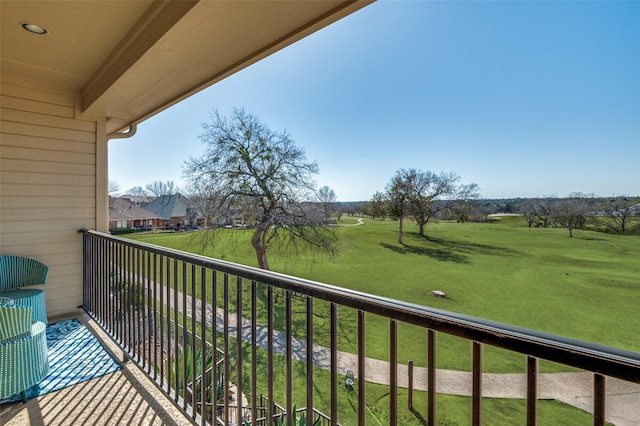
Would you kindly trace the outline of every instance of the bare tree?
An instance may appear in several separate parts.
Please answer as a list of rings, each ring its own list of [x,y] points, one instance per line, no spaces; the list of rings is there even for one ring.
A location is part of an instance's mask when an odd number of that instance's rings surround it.
[[[367,204],[366,209],[367,214],[370,215],[373,221],[376,217],[382,217],[382,218],[386,215],[388,208],[386,195],[380,192],[376,192],[371,199]]]
[[[172,181],[155,181],[146,185],[145,189],[154,196],[159,197],[165,195],[173,195],[180,191],[180,188]]]
[[[228,223],[229,221],[227,210],[220,208],[221,200],[221,196],[215,188],[207,184],[207,181],[196,180],[189,183],[185,189],[185,194],[189,199],[198,212],[204,219],[204,227],[207,228]]]
[[[140,186],[136,186],[127,190],[125,194],[127,195],[136,196],[148,196],[148,194],[146,190]]]
[[[307,162],[304,151],[298,147],[287,132],[273,132],[256,117],[241,110],[234,110],[229,120],[217,112],[211,113],[209,122],[203,124],[203,131],[199,138],[206,145],[205,152],[200,158],[191,158],[185,165],[185,175],[190,182],[203,182],[219,195],[218,207],[229,209],[243,206],[250,226],[254,228],[251,243],[255,251],[259,267],[263,269],[269,269],[267,253],[271,243],[277,241],[279,246],[298,250],[304,247],[312,247],[334,252],[335,232],[318,218],[307,213],[304,202],[313,199],[315,191],[312,176],[319,171],[316,162]]]
[[[108,183],[108,192],[109,196],[116,197],[118,196],[119,186],[118,182],[116,181],[109,180]]]
[[[324,218],[324,220],[328,222],[330,219],[332,214],[336,212],[336,204],[337,198],[334,190],[327,186],[322,186],[324,187],[319,188],[316,194],[316,196],[320,204]]]
[[[477,184],[473,183],[469,184],[465,184],[457,186],[456,187],[453,194],[442,202],[440,204],[453,215],[458,222],[462,223],[466,222],[476,206],[476,202],[479,197],[479,188]]]
[[[399,228],[399,242],[402,243],[403,218],[410,216],[415,220],[419,227],[419,235],[425,237],[425,227],[431,219],[442,212],[446,212],[460,222],[466,222],[471,208],[470,202],[478,197],[478,189],[477,184],[459,185],[459,177],[453,172],[437,174],[428,170],[424,171],[400,169],[387,187],[387,194],[392,216],[400,221]]]
[[[417,171],[413,169],[408,170],[404,169],[399,169],[386,186],[386,197],[388,201],[388,212],[392,218],[399,221],[398,236],[398,243],[403,244],[403,228],[404,220],[410,213],[410,204],[416,190]]]
[[[470,201],[478,198],[478,188],[476,184],[462,185],[458,183],[460,178],[454,172],[436,174],[430,171],[421,171],[416,173],[414,181],[414,189],[411,196],[410,212],[419,227],[419,235],[425,237],[424,229],[429,220],[442,212],[448,212],[460,222],[466,222],[471,208]]]
[[[527,199],[522,202],[520,207],[520,211],[525,218],[527,222],[529,228],[531,228],[535,222],[538,217],[537,210],[536,211],[537,200],[533,199]]]
[[[556,223],[563,227],[567,228],[569,232],[569,236],[573,238],[573,233],[574,229],[579,229],[584,227],[589,206],[586,199],[585,195],[580,193],[572,193],[566,198],[556,200],[556,203],[554,209],[554,218]]]
[[[638,202],[631,197],[623,196],[607,199],[602,204],[602,212],[607,219],[600,222],[610,229],[620,234],[625,235],[629,224],[638,218],[635,215],[634,205]]]
[[[536,214],[538,219],[542,222],[544,228],[547,228],[552,217],[554,212],[555,199],[550,197],[546,197],[537,200],[535,207]]]

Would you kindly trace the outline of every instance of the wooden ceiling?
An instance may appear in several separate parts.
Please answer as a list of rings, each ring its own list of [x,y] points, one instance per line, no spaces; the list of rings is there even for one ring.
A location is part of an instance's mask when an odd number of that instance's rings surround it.
[[[107,117],[107,132],[114,132],[128,127],[130,123],[137,123],[263,58],[369,4],[371,0],[357,1],[330,0],[314,1],[178,1],[174,0],[154,1],[141,0],[131,1],[92,0],[78,1],[21,1],[1,0],[0,5],[1,26],[0,47],[0,72],[34,84],[40,82],[71,91],[79,97],[78,110],[80,117]],[[22,23],[36,24],[47,29],[47,34],[38,35],[27,32],[21,27]]]

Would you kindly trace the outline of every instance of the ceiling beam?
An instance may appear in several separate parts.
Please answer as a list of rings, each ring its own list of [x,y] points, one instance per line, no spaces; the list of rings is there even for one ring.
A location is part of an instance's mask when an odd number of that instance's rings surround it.
[[[81,105],[81,111],[84,112],[100,98],[123,75],[165,34],[194,6],[198,3],[198,0],[179,1],[175,0],[155,1],[111,53],[93,75],[82,90]]]

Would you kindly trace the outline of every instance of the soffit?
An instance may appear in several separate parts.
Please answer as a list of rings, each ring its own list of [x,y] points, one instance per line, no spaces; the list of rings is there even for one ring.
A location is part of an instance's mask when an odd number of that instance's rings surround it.
[[[2,31],[1,38],[2,72],[71,89],[80,96],[79,113],[86,116],[108,117],[107,132],[123,129],[131,122],[138,122],[311,33],[367,5],[370,1],[130,1],[12,1],[0,0]],[[32,35],[19,27],[21,21],[45,26],[50,32],[43,36]]]

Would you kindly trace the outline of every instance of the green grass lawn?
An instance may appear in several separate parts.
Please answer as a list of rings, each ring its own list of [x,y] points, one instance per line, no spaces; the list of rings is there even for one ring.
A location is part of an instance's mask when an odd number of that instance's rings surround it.
[[[482,402],[484,423],[497,426],[507,426],[526,423],[526,401],[517,399],[484,398]],[[550,426],[591,424],[593,419],[591,414],[561,402],[550,400],[538,400],[537,424]],[[436,426],[454,426],[471,424],[472,415],[471,410],[472,402],[470,397],[438,394],[436,398]],[[367,425],[389,424],[389,406],[390,398],[388,386],[366,383],[365,398],[366,405],[365,420]],[[408,389],[398,388],[398,425],[426,425],[427,397],[425,392],[413,391],[413,410],[408,409]],[[344,376],[339,376],[338,393],[338,422],[344,425],[354,425],[358,423],[358,395],[344,386]],[[330,414],[330,372],[316,368],[314,372],[314,407],[328,415]],[[294,360],[292,368],[293,374],[293,406],[302,407],[306,406],[306,364]],[[274,400],[283,406],[286,401],[284,374],[276,374],[274,380]],[[245,384],[251,383],[249,375],[251,364],[248,345],[244,345],[244,365],[245,376],[243,380]],[[274,359],[274,371],[285,371],[285,361],[283,356],[275,354]],[[266,396],[266,385],[263,374],[258,374],[258,388]],[[266,366],[266,353],[260,350],[258,364]]]
[[[272,248],[269,253],[272,270],[321,282],[528,328],[632,350],[640,352],[640,341],[634,332],[640,318],[640,240],[638,236],[621,236],[577,230],[571,239],[565,229],[528,229],[521,218],[508,217],[489,223],[430,223],[426,229],[427,238],[417,236],[417,226],[405,226],[404,244],[397,243],[397,222],[365,220],[365,225],[338,228],[341,238],[338,254],[333,258],[323,254],[303,253],[293,256]],[[248,240],[250,231],[231,230],[217,237],[214,247],[205,248],[200,240],[203,233],[149,234],[132,234],[133,239],[201,254],[256,267],[255,256]],[[470,370],[470,342],[441,334],[438,338],[438,368]],[[417,365],[424,365],[426,339],[424,329],[401,324],[399,361],[404,363],[412,358]],[[367,356],[388,359],[388,319],[367,316]],[[490,372],[524,372],[524,356],[485,346],[484,370]],[[355,312],[343,308],[340,312],[340,350],[355,351]],[[324,306],[317,302],[317,343],[323,343]],[[559,371],[567,368],[543,362],[541,371]],[[439,299],[428,294],[435,289],[446,291],[448,299]],[[356,222],[347,216],[341,223]]]

